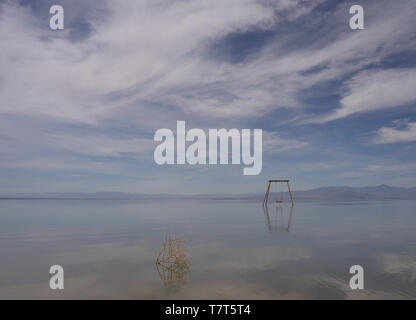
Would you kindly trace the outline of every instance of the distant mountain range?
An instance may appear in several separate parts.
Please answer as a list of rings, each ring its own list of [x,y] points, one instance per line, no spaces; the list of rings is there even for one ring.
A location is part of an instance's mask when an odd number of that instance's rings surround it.
[[[365,200],[388,199],[401,199],[405,200],[416,199],[416,187],[410,188],[406,188],[383,185],[378,186],[356,187],[341,186],[343,187],[321,187],[309,190],[300,190],[292,192],[294,200],[299,201],[344,201]],[[264,192],[245,194],[210,194],[188,195],[164,194],[140,194],[117,192],[98,192],[96,193],[17,193],[0,195],[0,199],[107,199],[111,200],[136,199],[209,199],[215,200],[218,199],[262,199],[264,196]],[[289,199],[288,192],[270,193],[270,199],[278,198],[284,200]]]
[[[341,187],[322,187],[305,191],[294,191],[294,197],[305,200],[360,200],[383,199],[416,199],[416,187],[410,188],[406,188],[383,185],[377,186],[355,187],[349,187],[345,186]]]

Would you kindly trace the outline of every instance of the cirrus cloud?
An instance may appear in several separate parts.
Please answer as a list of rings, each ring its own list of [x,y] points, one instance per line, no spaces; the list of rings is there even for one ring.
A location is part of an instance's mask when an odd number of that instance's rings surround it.
[[[403,142],[412,142],[416,141],[416,122],[408,122],[403,129],[383,127],[377,130],[376,134],[376,138],[374,140],[375,143],[383,144]]]
[[[322,123],[339,119],[358,113],[366,112],[402,106],[416,101],[416,68],[409,69],[397,69],[369,70],[361,72],[356,75],[351,79],[347,81],[346,86],[348,93],[344,95],[340,102],[342,107],[330,114],[316,118],[312,122]]]

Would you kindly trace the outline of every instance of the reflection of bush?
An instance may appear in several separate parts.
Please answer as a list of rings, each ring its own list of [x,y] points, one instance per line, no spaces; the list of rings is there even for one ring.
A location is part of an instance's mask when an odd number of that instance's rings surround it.
[[[186,281],[186,277],[190,270],[190,264],[188,254],[183,240],[177,239],[175,235],[171,236],[166,235],[165,239],[162,245],[162,249],[157,259],[156,263],[159,274],[162,280],[165,287],[169,288],[173,288],[177,287],[181,285]]]

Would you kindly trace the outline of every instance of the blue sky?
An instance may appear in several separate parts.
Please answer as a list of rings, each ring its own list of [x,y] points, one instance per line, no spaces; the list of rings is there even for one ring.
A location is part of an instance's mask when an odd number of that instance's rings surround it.
[[[373,1],[278,0],[178,1],[46,1],[0,1],[0,192],[81,192],[114,191],[156,193],[242,193],[263,191],[268,178],[289,178],[295,190],[328,185],[347,185],[356,186],[386,184],[409,187],[416,186],[416,21],[416,1]],[[185,120],[188,128],[263,128],[263,170],[259,176],[244,176],[239,165],[157,166],[153,159],[153,133],[160,128],[176,129],[176,120]],[[65,30],[57,32],[49,29],[49,6],[60,3],[65,9]],[[349,7],[353,4],[363,5],[365,12],[365,30],[349,29]]]

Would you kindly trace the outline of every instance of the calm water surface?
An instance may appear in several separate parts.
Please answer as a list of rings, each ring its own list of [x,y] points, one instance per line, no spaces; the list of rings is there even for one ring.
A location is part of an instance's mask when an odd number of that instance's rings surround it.
[[[49,299],[69,298],[90,299],[94,298],[133,299],[274,299],[302,298],[307,299],[366,299],[384,298],[416,299],[416,201],[349,202],[341,203],[296,203],[293,208],[287,204],[279,205],[271,203],[266,211],[257,202],[228,200],[219,201],[151,200],[1,200],[0,205],[0,298]],[[156,261],[162,250],[165,239],[174,239],[177,249],[182,252],[180,261],[170,261],[157,265]],[[65,289],[60,291],[49,290],[49,267],[54,264],[63,265],[65,272]],[[365,273],[365,290],[350,290],[349,285],[349,267],[356,264],[363,266]]]

